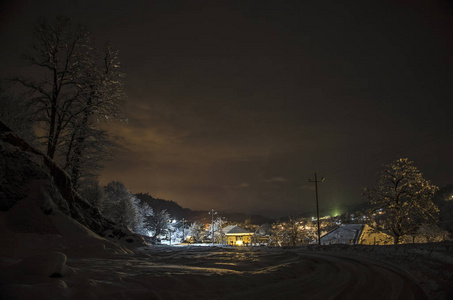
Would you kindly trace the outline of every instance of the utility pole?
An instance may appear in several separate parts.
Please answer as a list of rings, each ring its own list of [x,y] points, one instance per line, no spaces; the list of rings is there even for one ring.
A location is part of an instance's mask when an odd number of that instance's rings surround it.
[[[318,244],[321,245],[320,234],[320,225],[319,210],[318,191],[318,182],[322,182],[320,183],[324,182],[325,178],[323,176],[320,181],[317,180],[317,174],[315,171],[315,180],[308,179],[308,182],[313,182],[315,183],[316,197],[316,202],[317,218],[318,240]]]
[[[182,241],[185,242],[185,234],[184,232],[185,228],[185,224],[186,220],[184,218],[180,221],[182,221],[182,229],[183,237]]]
[[[169,234],[169,243],[171,246],[171,227],[172,219],[169,219],[168,221],[170,224],[168,228]]]
[[[214,215],[215,215],[218,213],[213,210],[215,209],[211,209],[211,212],[208,213],[211,214],[212,218],[211,227],[211,235],[212,233],[211,240],[211,244],[213,247],[214,241]]]

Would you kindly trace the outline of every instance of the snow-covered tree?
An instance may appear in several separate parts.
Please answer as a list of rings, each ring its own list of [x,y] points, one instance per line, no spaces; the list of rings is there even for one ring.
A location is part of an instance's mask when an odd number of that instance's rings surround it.
[[[137,208],[139,219],[137,228],[137,232],[143,235],[149,236],[150,234],[151,221],[153,216],[154,216],[154,211],[146,202],[142,201],[135,197],[136,201],[135,203]]]
[[[101,205],[101,211],[103,215],[118,224],[129,227],[131,230],[135,231],[139,223],[139,215],[135,203],[135,198],[122,182],[112,181],[104,188],[105,194],[105,199]]]
[[[173,219],[170,218],[168,224],[167,228],[166,230],[168,234],[167,238],[171,244],[175,244],[183,242],[183,222]]]
[[[270,241],[271,244],[281,246],[296,246],[302,243],[304,238],[303,229],[304,228],[302,224],[294,218],[290,217],[287,222],[281,222],[273,225],[271,230]]]
[[[75,116],[68,127],[69,134],[66,135],[64,141],[65,160],[64,164],[65,168],[70,175],[74,186],[77,188],[79,180],[93,175],[93,172],[101,167],[99,162],[103,161],[110,157],[110,149],[112,144],[109,140],[107,132],[99,127],[99,120],[115,120],[125,121],[125,117],[121,109],[122,101],[124,97],[122,80],[123,74],[120,70],[118,51],[113,50],[112,46],[107,46],[104,55],[101,60],[101,65],[99,68],[96,63],[97,58],[93,53],[93,58],[90,60],[89,67],[84,69],[80,79],[79,87],[81,92],[79,101],[83,109],[80,113]]]
[[[201,241],[208,233],[204,228],[203,224],[197,221],[194,221],[190,226],[188,235],[192,237],[195,243],[196,242],[201,242]]]
[[[153,236],[153,238],[157,238],[161,235],[162,235],[166,234],[165,230],[166,230],[169,224],[170,216],[166,210],[164,209],[165,210],[156,211],[155,210],[153,215],[148,217],[147,222],[147,228],[152,232]]]
[[[225,221],[226,222],[223,217],[216,217],[214,220],[213,224],[209,224],[209,226],[207,230],[207,237],[212,238],[212,233],[214,233],[214,238],[213,242],[216,243],[222,243],[226,242],[225,238],[225,234],[221,231],[224,226]]]
[[[449,235],[448,231],[444,230],[443,230],[438,226],[434,224],[424,224],[422,225],[421,225],[417,232],[417,239],[415,239],[419,242],[427,242],[427,243],[444,241],[445,240],[449,240]]]
[[[185,242],[185,240],[188,234],[188,227],[185,221],[185,219],[183,223],[183,221],[177,221],[175,225],[174,223],[174,234],[176,241],[183,242]]]
[[[438,188],[422,177],[422,173],[414,166],[414,163],[406,158],[400,158],[394,162],[385,166],[381,172],[377,186],[372,188],[364,188],[363,193],[370,201],[371,226],[392,236],[396,245],[401,237],[407,234],[415,233],[422,224],[436,222],[438,214],[438,209],[432,200],[434,194]]]

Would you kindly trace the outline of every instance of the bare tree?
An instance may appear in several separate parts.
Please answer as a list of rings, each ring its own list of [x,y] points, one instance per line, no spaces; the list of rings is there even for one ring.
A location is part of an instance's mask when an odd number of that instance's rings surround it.
[[[434,223],[437,219],[438,213],[438,209],[432,200],[434,194],[438,188],[422,177],[422,173],[406,158],[401,158],[390,164],[386,165],[380,174],[380,178],[376,187],[368,189],[364,188],[363,193],[370,201],[371,226],[392,236],[394,240],[394,244],[397,244],[402,236],[415,233],[422,224],[427,223]]]
[[[98,181],[93,179],[94,180],[86,180],[84,183],[82,188],[78,190],[78,193],[86,200],[94,206],[99,209],[101,209],[101,205],[105,200],[105,194],[104,189],[100,186]]]
[[[88,66],[87,58],[91,57],[93,49],[90,45],[88,33],[80,27],[73,31],[69,19],[57,18],[55,25],[51,25],[42,20],[35,32],[35,40],[32,53],[25,55],[26,59],[41,72],[38,79],[34,79],[19,77],[13,79],[29,89],[32,94],[30,105],[33,109],[36,121],[40,123],[45,131],[44,138],[47,145],[47,154],[50,158],[54,158],[61,136],[68,125],[82,109],[78,102],[81,92],[78,81],[82,75],[82,70]]]
[[[110,141],[108,133],[94,125],[91,126],[93,127],[87,126],[82,130],[82,125],[77,127],[76,124],[71,125],[72,130],[71,134],[65,137],[64,141],[68,143],[65,144],[64,165],[64,169],[69,173],[73,186],[78,192],[82,185],[83,189],[84,182],[94,180],[97,176],[97,171],[101,169],[103,161],[107,160],[112,158],[111,149],[113,143]]]
[[[15,77],[14,81],[19,83],[27,89],[31,95],[28,103],[35,121],[41,127],[37,132],[41,133],[40,139],[46,144],[46,154],[53,159],[59,157],[60,162],[70,175],[77,189],[79,180],[93,174],[96,168],[100,167],[99,162],[104,158],[108,157],[109,141],[106,131],[100,129],[99,122],[103,120],[125,120],[122,107],[124,97],[123,88],[123,74],[120,70],[118,52],[107,44],[102,55],[98,55],[91,44],[89,33],[79,26],[74,29],[69,20],[64,18],[57,18],[55,24],[50,24],[45,21],[41,22],[35,32],[35,41],[32,51],[25,57],[38,72],[35,78]]]

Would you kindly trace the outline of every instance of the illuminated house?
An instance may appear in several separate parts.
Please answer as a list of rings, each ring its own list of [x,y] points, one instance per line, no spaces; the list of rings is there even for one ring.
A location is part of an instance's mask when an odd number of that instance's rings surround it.
[[[227,238],[227,245],[242,246],[251,245],[254,233],[252,233],[236,225],[229,225],[222,229],[223,232]]]

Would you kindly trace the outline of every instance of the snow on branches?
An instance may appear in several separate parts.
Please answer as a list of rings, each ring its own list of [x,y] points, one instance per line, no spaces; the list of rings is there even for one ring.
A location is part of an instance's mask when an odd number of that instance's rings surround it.
[[[431,223],[436,222],[439,210],[432,201],[434,193],[439,189],[427,180],[423,178],[422,174],[414,165],[414,163],[406,158],[401,158],[392,163],[385,165],[381,172],[377,186],[363,189],[363,195],[368,198],[370,202],[370,206],[369,210],[372,215],[372,221],[371,225],[376,229],[384,232],[390,235],[394,238],[394,243],[397,244],[402,236],[415,233],[422,224]]]

